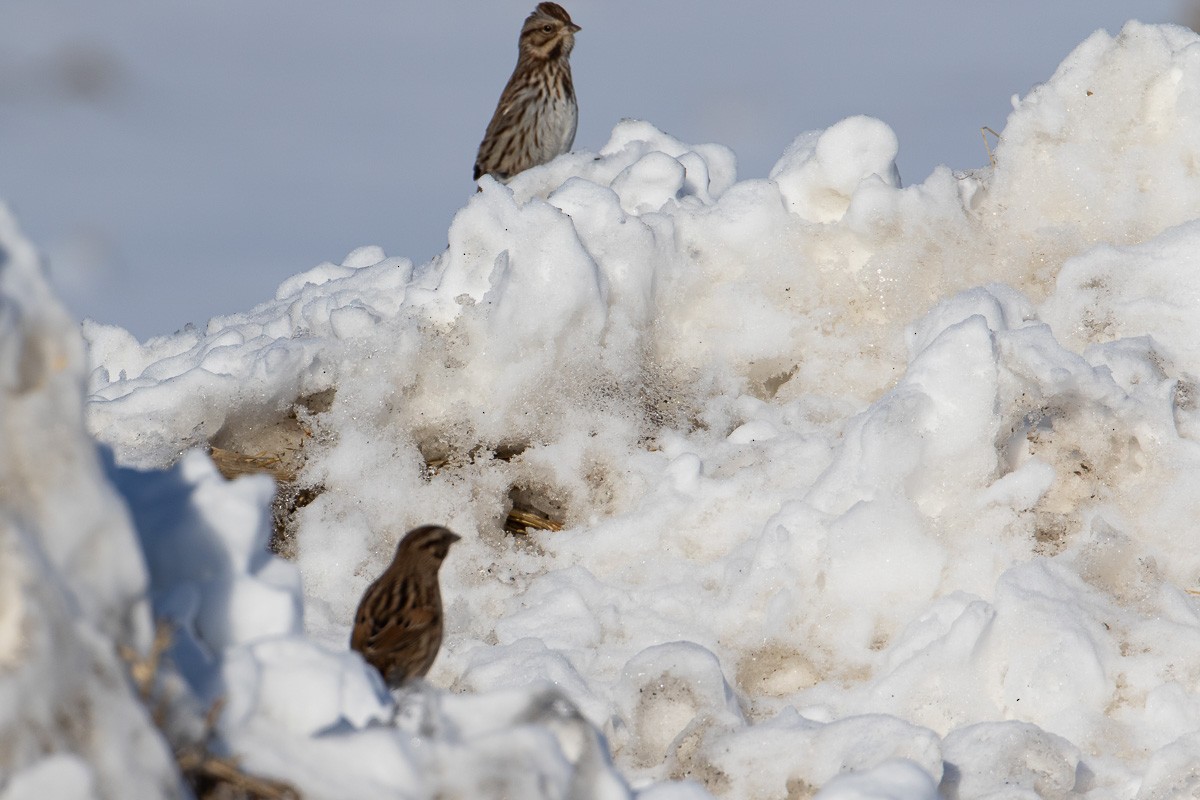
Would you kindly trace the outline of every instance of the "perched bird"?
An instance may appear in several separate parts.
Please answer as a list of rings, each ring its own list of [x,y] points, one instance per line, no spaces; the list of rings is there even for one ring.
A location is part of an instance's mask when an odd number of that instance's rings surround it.
[[[429,525],[413,529],[400,541],[391,565],[365,592],[357,610],[350,643],[351,648],[360,652],[366,661],[378,669],[389,687],[396,688],[408,680],[425,676],[436,658],[443,637],[443,615],[438,579],[438,571],[452,544],[462,538],[444,527]]]
[[[578,111],[569,62],[574,43],[574,36],[581,28],[572,22],[566,10],[555,2],[541,2],[524,22],[519,39],[519,58],[513,73],[503,91],[479,149],[474,168],[474,180],[487,173],[501,181],[506,181],[525,169],[545,163],[570,149],[577,129]]]

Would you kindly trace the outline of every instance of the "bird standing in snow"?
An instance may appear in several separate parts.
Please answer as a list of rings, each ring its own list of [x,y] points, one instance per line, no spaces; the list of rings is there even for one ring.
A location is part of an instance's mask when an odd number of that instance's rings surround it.
[[[462,538],[444,527],[428,525],[411,530],[400,542],[390,566],[366,591],[358,607],[352,632],[350,646],[361,653],[366,661],[378,669],[389,687],[396,688],[408,680],[425,676],[435,660],[443,638],[443,614],[438,578],[438,571],[452,544]]]
[[[524,22],[519,39],[519,58],[513,73],[503,91],[479,149],[474,168],[474,180],[488,173],[500,181],[506,181],[523,170],[545,163],[570,149],[577,129],[578,111],[569,62],[569,57],[574,45],[574,34],[581,29],[561,6],[553,2],[541,2]]]

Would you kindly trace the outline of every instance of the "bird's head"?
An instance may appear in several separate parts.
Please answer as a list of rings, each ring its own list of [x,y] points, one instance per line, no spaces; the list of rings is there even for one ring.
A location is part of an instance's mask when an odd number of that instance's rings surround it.
[[[438,565],[444,560],[451,545],[462,538],[443,526],[425,525],[414,529],[408,532],[398,545],[395,559],[396,563],[409,559],[416,561]]]
[[[555,2],[542,2],[525,20],[519,40],[520,56],[524,58],[553,61],[568,58],[574,46],[574,34],[580,30],[580,26],[574,24],[565,9]]]

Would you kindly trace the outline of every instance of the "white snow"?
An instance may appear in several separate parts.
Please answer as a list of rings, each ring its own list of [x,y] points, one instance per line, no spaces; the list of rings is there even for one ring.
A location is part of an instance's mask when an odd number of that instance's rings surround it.
[[[128,515],[113,487],[105,480],[101,459],[83,424],[84,351],[73,323],[49,289],[32,245],[20,235],[8,210],[0,205],[0,796],[7,798],[120,796],[153,798],[176,796],[180,787],[169,752],[126,678],[116,648],[121,645],[144,651],[150,643],[151,617],[146,599],[147,573]]]
[[[766,179],[736,180],[734,154],[719,145],[688,146],[642,122],[622,121],[600,153],[575,152],[502,185],[487,179],[450,225],[448,251],[423,266],[369,247],[291,278],[256,308],[141,344],[119,328],[84,322],[92,368],[81,412],[79,346],[11,224],[3,229],[4,529],[17,558],[0,560],[0,667],[17,675],[1,684],[0,736],[18,741],[27,707],[61,735],[52,746],[6,750],[0,796],[128,796],[132,780],[171,780],[130,688],[52,659],[102,659],[105,640],[148,642],[149,610],[177,626],[170,658],[194,710],[223,698],[216,743],[251,771],[293,782],[307,797],[886,798],[1177,798],[1200,792],[1200,443],[1200,286],[1200,37],[1181,28],[1130,24],[1117,36],[1095,33],[1043,84],[1016,102],[991,168],[961,174],[941,167],[921,183],[902,188],[894,164],[898,141],[885,122],[858,116],[798,137]],[[410,526],[443,523],[463,535],[441,571],[447,638],[426,685],[392,696],[346,644],[355,604]],[[294,561],[269,554],[271,484],[261,475],[225,482],[198,448],[215,437],[253,449],[274,439],[295,407],[305,458],[298,482],[321,491],[296,514]],[[101,704],[88,721],[126,738],[108,749],[67,737],[50,706],[72,691]],[[565,530],[509,536],[500,527],[516,491],[563,520]],[[114,451],[105,470],[80,426]],[[45,637],[33,636],[17,616],[26,603]],[[296,403],[332,389],[328,410]]]

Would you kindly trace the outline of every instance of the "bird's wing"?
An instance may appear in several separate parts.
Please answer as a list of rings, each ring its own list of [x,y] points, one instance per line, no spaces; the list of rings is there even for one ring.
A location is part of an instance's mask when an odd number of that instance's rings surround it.
[[[354,639],[362,643],[365,649],[391,652],[405,647],[412,642],[418,639],[437,622],[438,610],[430,606],[408,608],[404,615],[393,615],[377,621],[372,629],[359,631],[360,626],[365,626],[366,620],[360,621],[356,626]]]
[[[486,135],[494,135],[498,126],[512,116],[528,114],[537,104],[539,92],[536,86],[525,83],[514,83],[506,87],[499,100],[497,107],[489,124]]]

